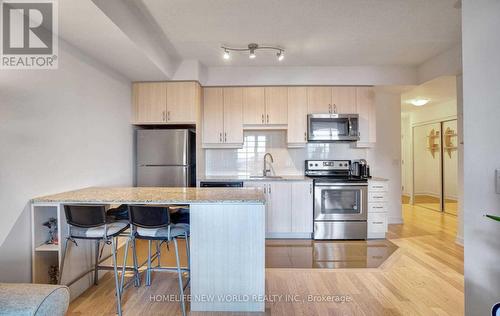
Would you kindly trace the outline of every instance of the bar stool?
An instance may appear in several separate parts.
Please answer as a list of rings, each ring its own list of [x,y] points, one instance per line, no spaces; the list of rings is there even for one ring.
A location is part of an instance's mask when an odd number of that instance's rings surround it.
[[[69,244],[73,243],[78,246],[76,239],[87,240],[96,240],[94,275],[94,283],[97,284],[99,253],[100,243],[103,242],[102,250],[106,244],[111,244],[112,248],[113,265],[115,280],[115,285],[118,315],[121,315],[121,288],[119,283],[117,261],[116,257],[117,249],[117,236],[124,232],[130,225],[125,222],[110,221],[106,216],[106,205],[80,205],[72,204],[70,205],[64,205],[64,209],[68,226],[68,235],[63,252],[61,262],[61,268],[59,274],[59,283],[61,283],[62,279],[66,253],[67,253]]]
[[[129,221],[132,227],[130,237],[127,241],[125,248],[124,267],[127,260],[129,243],[132,242],[134,259],[135,278],[138,278],[137,260],[135,250],[135,239],[142,239],[148,241],[148,254],[146,276],[146,286],[151,286],[151,271],[177,271],[180,296],[180,303],[183,316],[185,316],[186,312],[184,298],[184,287],[182,277],[182,272],[188,272],[186,287],[189,282],[189,273],[190,269],[189,262],[189,224],[175,224],[171,223],[170,215],[168,206],[136,205],[129,205]],[[161,267],[159,262],[160,258],[160,248],[162,243],[166,241],[167,247],[170,241],[174,242],[176,261],[176,268]],[[181,268],[178,249],[177,238],[182,238],[186,240],[186,249],[188,265],[187,269]],[[156,253],[152,256],[152,241],[158,241]],[[152,262],[155,258],[159,266],[152,268]],[[124,274],[123,272],[121,283],[122,288],[124,283]]]

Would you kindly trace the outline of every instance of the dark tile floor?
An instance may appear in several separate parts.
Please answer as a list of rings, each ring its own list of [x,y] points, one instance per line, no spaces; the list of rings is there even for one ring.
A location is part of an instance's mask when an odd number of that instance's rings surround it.
[[[398,247],[390,241],[386,240],[352,241],[325,241],[303,240],[274,239],[266,241],[266,268],[329,268],[333,269],[338,268],[375,268],[380,266]]]

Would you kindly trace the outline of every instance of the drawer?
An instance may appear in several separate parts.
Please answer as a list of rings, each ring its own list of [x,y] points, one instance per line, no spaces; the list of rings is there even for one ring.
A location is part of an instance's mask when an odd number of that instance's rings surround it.
[[[372,203],[368,203],[368,214],[372,213],[376,213],[387,212],[387,204],[384,202],[370,202]]]
[[[368,214],[368,223],[367,227],[368,233],[368,238],[384,238],[387,230],[387,214],[385,213],[376,213],[372,214]]]
[[[386,192],[368,192],[368,202],[386,202],[387,200],[387,196]]]
[[[388,191],[388,185],[387,181],[381,181],[379,182],[369,182],[369,186],[368,188],[369,192],[373,191],[374,192],[384,192]]]

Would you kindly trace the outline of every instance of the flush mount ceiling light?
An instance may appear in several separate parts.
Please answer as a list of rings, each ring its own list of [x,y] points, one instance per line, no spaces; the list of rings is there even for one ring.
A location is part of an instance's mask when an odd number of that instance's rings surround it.
[[[415,106],[422,106],[426,104],[431,100],[428,99],[417,98],[415,99],[408,100],[408,104],[409,103]]]
[[[239,52],[249,52],[249,58],[251,59],[255,59],[256,57],[256,51],[259,50],[268,50],[277,51],[276,57],[277,56],[277,61],[282,61],[284,58],[284,49],[279,47],[271,46],[259,46],[259,45],[255,43],[251,43],[245,48],[238,48],[222,46],[221,47],[223,50],[223,58],[227,60],[230,59],[230,51]]]

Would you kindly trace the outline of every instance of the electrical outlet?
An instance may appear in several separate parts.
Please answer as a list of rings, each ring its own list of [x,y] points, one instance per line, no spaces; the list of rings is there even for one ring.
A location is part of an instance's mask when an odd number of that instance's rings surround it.
[[[496,169],[495,172],[495,177],[496,193],[499,194],[500,194],[500,169]]]

